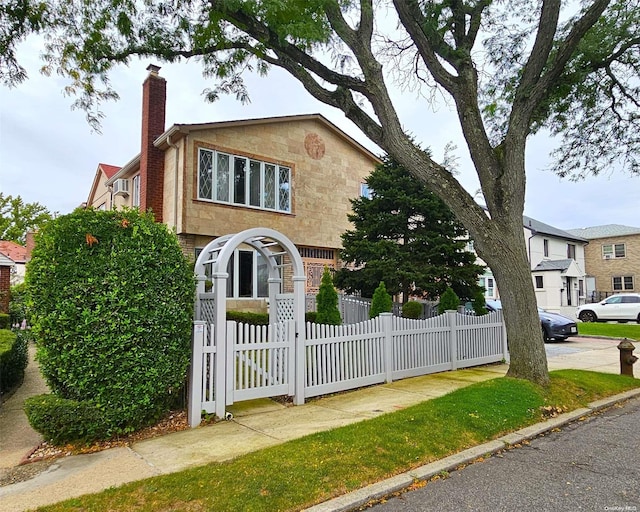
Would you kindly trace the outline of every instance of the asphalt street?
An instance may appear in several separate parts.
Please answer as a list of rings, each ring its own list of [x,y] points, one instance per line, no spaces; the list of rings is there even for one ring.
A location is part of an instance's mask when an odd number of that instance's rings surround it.
[[[635,398],[582,420],[569,424],[559,430],[537,438],[519,448],[514,448],[451,473],[448,478],[427,483],[424,487],[403,493],[371,508],[376,512],[461,511],[597,511],[640,512],[640,398]]]

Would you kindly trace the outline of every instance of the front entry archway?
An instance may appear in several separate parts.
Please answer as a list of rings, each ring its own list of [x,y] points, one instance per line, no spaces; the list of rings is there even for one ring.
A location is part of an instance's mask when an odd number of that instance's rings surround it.
[[[200,253],[195,266],[197,283],[193,346],[189,398],[189,423],[193,426],[199,424],[202,410],[224,418],[226,406],[232,404],[234,400],[281,394],[292,394],[296,404],[304,403],[302,375],[295,371],[298,356],[303,357],[304,351],[297,348],[304,345],[305,285],[306,279],[302,259],[295,245],[283,234],[268,228],[253,228],[241,232],[220,237],[209,243]],[[266,262],[268,271],[269,305],[269,328],[265,330],[251,330],[246,336],[233,330],[233,323],[226,323],[226,293],[229,276],[227,269],[231,256],[239,246],[248,246],[257,251]],[[281,290],[285,275],[284,268],[290,266],[293,293],[282,294]],[[245,389],[239,390],[239,371],[244,372]],[[211,278],[212,292],[206,293],[205,284]]]

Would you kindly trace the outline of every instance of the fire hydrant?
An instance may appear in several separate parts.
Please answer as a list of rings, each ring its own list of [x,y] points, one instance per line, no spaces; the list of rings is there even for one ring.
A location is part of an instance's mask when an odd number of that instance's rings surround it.
[[[635,350],[635,346],[626,338],[617,346],[620,352],[620,375],[627,375],[633,377],[633,365],[639,359],[631,353]]]

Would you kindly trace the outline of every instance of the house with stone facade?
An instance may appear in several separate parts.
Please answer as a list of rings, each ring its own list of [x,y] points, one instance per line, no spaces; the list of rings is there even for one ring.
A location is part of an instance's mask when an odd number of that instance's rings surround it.
[[[567,230],[571,233],[589,241],[585,254],[587,276],[587,296],[590,302],[597,302],[614,293],[635,292],[640,292],[640,232],[640,228],[614,224]]]
[[[350,227],[347,216],[351,209],[350,199],[361,195],[366,178],[380,161],[376,156],[319,114],[315,114],[165,126],[166,83],[157,66],[148,66],[149,73],[143,85],[142,114],[142,137],[140,153],[121,167],[99,164],[87,202],[88,206],[107,209],[129,206],[152,211],[158,222],[163,222],[176,232],[185,254],[192,259],[214,238],[257,227],[271,228],[287,236],[301,252],[307,278],[306,291],[311,294],[317,290],[324,267],[336,268],[341,241],[340,235]],[[234,309],[257,309],[267,295],[266,266],[258,253],[248,248],[238,248],[230,263],[227,296],[237,303],[228,305]]]

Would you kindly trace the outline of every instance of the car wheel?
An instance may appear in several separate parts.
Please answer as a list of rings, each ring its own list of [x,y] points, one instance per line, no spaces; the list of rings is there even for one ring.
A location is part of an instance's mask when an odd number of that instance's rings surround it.
[[[543,326],[542,329],[542,333],[543,341],[546,343],[550,341],[551,339],[547,334],[546,330]]]
[[[585,310],[585,311],[580,312],[579,317],[580,320],[584,322],[593,322],[597,321],[597,317],[594,312],[589,310]]]
[[[639,313],[637,318],[636,320],[639,325],[640,323],[640,313]]]

